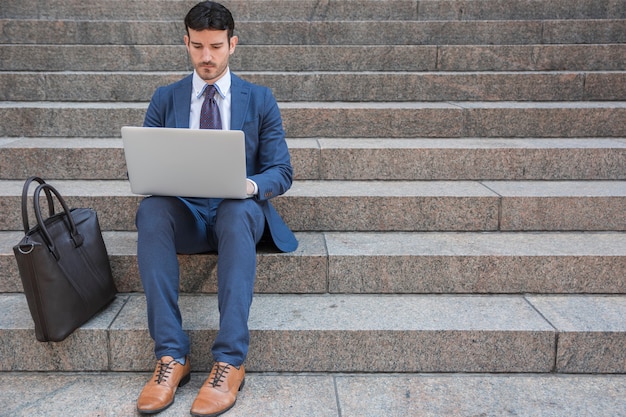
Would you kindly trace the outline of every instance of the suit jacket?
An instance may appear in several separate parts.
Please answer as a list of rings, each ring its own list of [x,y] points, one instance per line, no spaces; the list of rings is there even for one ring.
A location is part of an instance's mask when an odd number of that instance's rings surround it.
[[[291,187],[293,173],[279,109],[270,89],[250,83],[231,73],[231,129],[245,131],[247,176],[258,184],[258,194],[255,198],[262,208],[266,221],[267,228],[276,247],[283,252],[294,251],[297,247],[298,243],[294,235],[268,200],[284,193]],[[190,100],[192,92],[192,74],[173,84],[157,88],[152,98],[145,117],[144,126],[159,127],[189,128]],[[182,199],[192,208],[207,207],[207,199]]]

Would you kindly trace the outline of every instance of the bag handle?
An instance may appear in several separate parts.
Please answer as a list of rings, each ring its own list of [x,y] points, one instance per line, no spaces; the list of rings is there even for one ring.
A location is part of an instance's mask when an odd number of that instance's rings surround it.
[[[28,196],[28,192],[30,185],[33,181],[37,182],[40,184],[45,184],[45,181],[41,178],[37,176],[30,176],[25,182],[22,192],[21,208],[23,224],[25,235],[30,230],[28,218],[27,202]],[[51,193],[49,189],[45,189],[47,200],[49,213],[49,217],[53,216],[55,212]]]
[[[55,247],[54,242],[51,237],[41,213],[41,209],[39,203],[41,191],[45,191],[48,196],[50,192],[55,195],[57,199],[60,203],[63,209],[63,213],[67,221],[65,225],[69,225],[69,230],[71,238],[74,243],[74,247],[78,247],[82,245],[84,240],[83,236],[79,234],[76,226],[69,209],[63,198],[57,190],[52,185],[45,183],[37,187],[34,194],[34,205],[35,215],[43,237],[46,242],[49,249],[58,261],[60,257]]]

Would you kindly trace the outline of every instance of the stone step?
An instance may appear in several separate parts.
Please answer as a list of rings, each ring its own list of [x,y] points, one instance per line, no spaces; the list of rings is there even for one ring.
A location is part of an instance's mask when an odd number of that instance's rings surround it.
[[[567,0],[482,0],[478,2],[468,2],[464,0],[365,0],[335,1],[299,0],[226,0],[222,3],[229,8],[237,21],[278,21],[303,20],[320,21],[349,20],[478,20],[543,19],[626,19],[626,5],[620,0],[579,0],[575,2]],[[132,0],[97,2],[76,0],[22,0],[4,2],[0,11],[0,18],[96,20],[169,20],[178,18],[182,21],[183,17],[197,1],[168,1]]]
[[[589,44],[626,42],[626,20],[614,19],[594,19],[590,20],[506,20],[484,21],[393,21],[327,21],[249,21],[237,22],[236,31],[240,45],[411,45],[551,44]],[[47,44],[104,45],[108,44],[129,45],[181,45],[184,33],[182,18],[165,21],[46,20],[36,19],[0,20],[0,44]]]
[[[398,139],[384,138],[374,139],[352,138],[339,139],[319,138],[301,139],[288,139],[295,180],[302,180],[626,180],[626,138],[612,139],[595,138],[575,139],[548,139],[542,138],[520,139]],[[34,173],[49,180],[69,179],[122,180],[127,178],[122,139],[66,138],[0,138],[0,179],[23,180]]]
[[[465,138],[541,137],[552,138],[598,137],[626,137],[626,101],[597,102],[449,102],[356,102],[279,102],[287,137],[294,138],[327,137],[332,138],[351,137],[373,138],[387,137],[400,138]],[[0,120],[11,120],[11,124],[0,126],[0,137],[102,137],[107,138],[119,136],[121,127],[127,125],[142,125],[148,103],[112,102],[0,102]]]
[[[593,101],[621,100],[626,97],[626,71],[595,71],[583,72],[575,71],[471,72],[314,72],[238,72],[239,76],[254,83],[270,87],[278,101],[323,101],[372,102],[388,99],[395,101]],[[177,81],[190,73],[185,72],[34,72],[10,71],[0,73],[0,101],[69,101],[73,102],[116,101],[128,102],[149,101],[156,87]]]
[[[286,194],[272,200],[275,207],[283,216],[287,224],[295,231],[569,231],[626,231],[626,181],[296,181]],[[71,207],[91,207],[97,210],[103,230],[133,230],[136,209],[142,197],[132,194],[128,181],[55,181],[56,186]],[[0,210],[5,214],[0,220],[0,230],[22,230],[21,207],[21,194],[23,181],[0,181]]]
[[[251,346],[246,365],[250,372],[388,372],[625,373],[623,345],[626,341],[626,296],[502,295],[459,296],[455,295],[271,295],[257,294],[250,313]],[[151,371],[154,365],[152,344],[145,321],[145,298],[139,294],[120,294],[110,306],[61,343],[35,343],[32,321],[23,294],[0,294],[0,308],[11,313],[0,316],[0,327],[3,337],[1,370],[10,371]],[[184,326],[191,336],[191,361],[195,370],[207,372],[211,345],[218,326],[217,300],[215,295],[180,295]]]
[[[259,247],[257,259],[258,266],[255,291],[259,293],[283,293],[316,294],[322,293],[397,294],[424,293],[441,294],[626,294],[626,283],[623,278],[626,272],[626,232],[540,232],[530,233],[510,232],[484,233],[462,232],[403,233],[341,232],[309,233],[298,232],[299,248],[295,253],[281,254],[264,244]],[[117,288],[122,292],[142,292],[136,259],[136,232],[103,232]],[[207,294],[216,293],[216,253],[178,257],[181,267],[181,292]],[[23,291],[12,248],[23,238],[23,232],[0,232],[0,293],[18,293]]]
[[[325,375],[278,373],[247,373],[245,387],[239,394],[237,403],[228,413],[228,417],[246,417],[258,415],[268,417],[296,416],[301,417],[337,417],[422,416],[426,417],[461,416],[538,415],[592,417],[604,416],[623,417],[626,405],[622,394],[626,389],[626,375],[564,375],[532,374],[525,375],[463,374],[429,375],[421,374],[329,374]],[[5,387],[0,393],[0,399],[7,414],[16,417],[40,415],[61,415],[71,417],[83,417],[87,411],[102,417],[130,416],[135,414],[136,400],[150,373],[142,373],[38,373],[0,373],[0,383]],[[177,391],[175,404],[158,415],[164,417],[177,417],[186,415],[208,373],[194,373],[190,383]]]
[[[407,71],[623,71],[626,66],[626,44],[558,45],[341,45],[337,46],[319,45],[240,45],[231,57],[230,64],[233,71]],[[0,71],[187,71],[191,69],[187,56],[186,48],[182,45],[123,45],[0,45]]]

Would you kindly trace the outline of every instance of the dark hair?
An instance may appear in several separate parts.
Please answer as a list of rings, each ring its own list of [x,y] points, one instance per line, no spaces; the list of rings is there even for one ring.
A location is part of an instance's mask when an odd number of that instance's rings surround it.
[[[231,13],[227,8],[220,4],[212,1],[203,1],[194,6],[187,14],[184,20],[186,30],[189,35],[189,29],[199,31],[208,29],[219,30],[228,30],[228,38],[232,38],[234,31],[234,20]]]

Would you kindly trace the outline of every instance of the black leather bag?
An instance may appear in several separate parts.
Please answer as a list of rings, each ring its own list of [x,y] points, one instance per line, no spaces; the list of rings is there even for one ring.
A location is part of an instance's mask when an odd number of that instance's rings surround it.
[[[96,213],[93,209],[85,208],[69,209],[58,191],[39,177],[30,177],[24,184],[22,196],[22,215],[25,237],[13,248],[30,312],[34,321],[36,338],[40,341],[62,341],[69,335],[114,299],[117,292],[113,280],[109,260]],[[33,195],[35,217],[37,224],[29,229],[27,203],[29,186],[34,181],[39,183]],[[46,195],[49,217],[44,220],[41,213],[40,196],[43,191]],[[55,214],[53,194],[62,206],[63,211]]]

